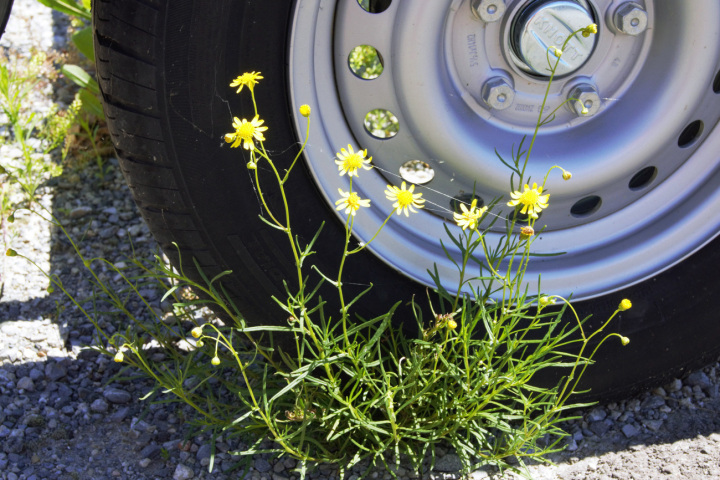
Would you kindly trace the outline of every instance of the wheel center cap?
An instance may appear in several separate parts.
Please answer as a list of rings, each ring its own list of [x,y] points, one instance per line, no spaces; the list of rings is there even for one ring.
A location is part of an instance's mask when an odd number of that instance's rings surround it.
[[[596,22],[592,12],[579,2],[569,0],[561,1],[546,1],[539,0],[532,3],[518,13],[512,25],[511,38],[512,48],[519,61],[518,66],[533,74],[549,77],[548,48],[552,46],[560,48],[571,33]],[[596,35],[585,37],[576,34],[567,44],[560,59],[556,72],[557,76],[569,74],[579,69],[589,58],[595,45]],[[554,63],[555,57],[550,54],[550,61]]]

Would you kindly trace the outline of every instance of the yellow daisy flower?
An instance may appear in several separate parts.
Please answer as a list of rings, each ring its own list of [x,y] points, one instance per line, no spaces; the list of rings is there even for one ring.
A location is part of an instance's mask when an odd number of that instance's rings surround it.
[[[344,192],[340,189],[337,189],[343,198],[342,198],[334,203],[338,205],[337,210],[345,209],[344,213],[354,216],[360,207],[370,207],[370,199],[362,199],[354,192]]]
[[[512,200],[506,204],[513,207],[520,205],[522,205],[520,212],[522,214],[526,214],[531,218],[538,218],[538,214],[544,209],[548,207],[549,194],[542,195],[543,190],[542,186],[538,187],[536,182],[534,183],[531,189],[528,184],[524,184],[524,191],[516,191],[511,193]]]
[[[473,199],[469,209],[465,205],[464,203],[460,203],[461,213],[455,212],[453,215],[456,224],[464,230],[468,228],[475,230],[479,221],[483,214],[487,211],[487,207],[477,208],[477,199]]]
[[[347,173],[349,177],[358,176],[357,172],[360,168],[367,170],[371,169],[370,163],[372,159],[372,157],[365,158],[367,154],[367,150],[360,150],[357,152],[354,151],[351,145],[348,145],[348,150],[342,149],[340,153],[337,153],[337,158],[335,162],[338,166],[341,176]]]
[[[394,201],[393,208],[398,215],[404,211],[405,215],[409,218],[409,211],[416,213],[415,208],[422,208],[425,201],[422,197],[422,193],[413,193],[415,186],[413,183],[408,190],[405,182],[402,181],[401,188],[395,187],[397,186],[388,185],[385,191],[386,197],[389,200]]]
[[[246,72],[234,79],[230,85],[232,87],[239,87],[236,93],[238,93],[242,90],[245,85],[251,92],[254,90],[254,86],[258,83],[258,80],[263,79],[259,72]]]
[[[258,114],[249,122],[245,119],[241,120],[234,116],[233,126],[235,132],[226,134],[224,138],[227,143],[232,143],[231,148],[236,148],[242,144],[246,150],[255,150],[255,145],[253,139],[261,142],[265,140],[264,136],[262,132],[266,131],[268,127],[262,125],[265,120],[260,120]]]

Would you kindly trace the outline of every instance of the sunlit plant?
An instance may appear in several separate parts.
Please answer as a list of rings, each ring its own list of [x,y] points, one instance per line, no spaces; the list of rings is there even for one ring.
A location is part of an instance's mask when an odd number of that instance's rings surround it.
[[[418,472],[429,455],[432,467],[437,446],[452,445],[460,458],[465,472],[485,464],[521,471],[526,459],[545,461],[547,454],[562,448],[565,434],[560,426],[570,409],[585,405],[568,403],[598,348],[609,338],[618,337],[624,346],[630,341],[616,333],[603,333],[607,325],[620,312],[631,308],[630,300],[623,299],[614,313],[596,331],[587,331],[586,318],[579,318],[569,300],[548,292],[529,292],[524,278],[535,240],[538,216],[552,204],[545,182],[555,169],[568,181],[573,175],[558,166],[551,167],[540,184],[530,181],[525,171],[539,128],[553,119],[554,112],[540,116],[527,152],[519,149],[510,160],[501,160],[510,168],[513,188],[505,202],[517,212],[508,219],[493,212],[495,205],[478,206],[477,200],[459,205],[458,211],[449,212],[445,233],[461,253],[457,259],[446,251],[458,268],[458,284],[451,288],[438,282],[426,304],[413,303],[414,319],[396,318],[399,303],[377,318],[359,319],[353,312],[370,288],[350,299],[343,286],[345,260],[370,246],[388,222],[403,221],[424,207],[423,192],[413,184],[387,185],[385,192],[389,213],[370,240],[360,244],[351,242],[355,220],[371,204],[353,189],[374,166],[366,150],[349,144],[335,155],[339,175],[348,177],[348,189],[339,189],[335,207],[344,218],[345,240],[337,271],[320,271],[312,262],[314,247],[321,230],[306,244],[294,235],[289,195],[285,188],[308,142],[312,108],[304,104],[298,109],[307,122],[304,142],[290,165],[277,165],[264,146],[266,135],[272,135],[272,125],[265,125],[255,100],[255,88],[262,88],[260,71],[239,75],[229,86],[251,96],[255,110],[251,119],[235,117],[224,141],[243,152],[263,209],[260,219],[286,237],[295,266],[295,277],[286,279],[287,298],[274,298],[287,317],[287,326],[250,326],[224,291],[221,281],[228,272],[197,282],[159,261],[153,268],[135,264],[141,273],[132,277],[108,263],[128,284],[121,292],[106,287],[94,273],[93,265],[104,260],[82,258],[112,309],[134,321],[126,330],[112,334],[102,329],[91,312],[74,302],[98,328],[98,349],[120,363],[136,367],[154,379],[158,387],[198,411],[197,423],[213,434],[244,435],[249,445],[240,455],[268,452],[296,457],[302,478],[312,463],[334,462],[342,472],[357,465],[400,463],[403,458]],[[128,295],[138,295],[143,282],[161,282],[175,303],[172,323],[154,314],[144,319],[126,309]],[[337,293],[338,317],[327,311],[317,292],[329,284]],[[203,322],[191,312],[207,304],[222,314],[225,322]],[[550,387],[537,382],[538,373],[550,369],[563,371],[562,379]],[[500,221],[505,222],[505,236],[490,246],[486,233]],[[294,348],[283,351],[271,340],[274,333],[294,339]],[[564,45],[548,50],[548,62],[554,75]],[[148,345],[155,343],[166,355],[167,361],[151,361]],[[271,208],[265,197],[271,187],[279,193],[280,207]],[[399,326],[415,321],[419,335],[411,337]],[[189,300],[180,294],[190,286],[201,296]],[[54,287],[68,292],[56,276],[48,276]],[[319,272],[320,280],[311,282],[310,271]],[[593,25],[574,33],[593,34]],[[266,439],[274,440],[273,448],[264,447]],[[272,174],[261,178],[259,169]]]

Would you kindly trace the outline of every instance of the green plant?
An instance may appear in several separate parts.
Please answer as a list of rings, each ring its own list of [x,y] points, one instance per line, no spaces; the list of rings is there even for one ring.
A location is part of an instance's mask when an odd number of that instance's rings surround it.
[[[62,172],[61,166],[51,161],[46,155],[61,143],[76,114],[77,109],[73,106],[64,112],[57,112],[57,106],[53,106],[49,115],[54,119],[45,124],[45,117],[37,112],[31,111],[25,106],[31,94],[40,82],[53,79],[54,69],[48,65],[48,56],[41,52],[36,52],[27,64],[23,64],[16,58],[11,62],[0,65],[0,108],[7,118],[14,139],[19,145],[21,152],[20,158],[4,160],[3,166],[6,171],[15,178],[25,193],[28,201],[33,201],[37,189],[48,177],[57,176]]]
[[[250,444],[240,455],[269,452],[298,458],[302,478],[312,462],[333,462],[343,471],[364,461],[399,464],[404,455],[415,470],[421,470],[427,453],[434,459],[436,446],[450,443],[457,451],[466,472],[484,463],[521,471],[526,459],[545,460],[547,454],[561,448],[565,434],[559,426],[571,409],[584,406],[569,401],[598,348],[609,338],[618,337],[624,345],[629,339],[603,330],[618,313],[631,307],[629,300],[622,300],[614,314],[597,329],[589,332],[585,318],[579,318],[569,300],[539,291],[530,293],[524,278],[532,253],[537,217],[550,204],[544,183],[556,168],[567,181],[572,175],[557,165],[548,171],[539,187],[524,174],[539,128],[553,119],[554,112],[541,113],[527,151],[520,146],[510,160],[501,159],[512,172],[509,205],[517,208],[510,220],[492,214],[499,199],[484,207],[473,201],[450,213],[459,231],[446,227],[446,234],[463,254],[453,259],[459,271],[457,288],[452,290],[436,281],[436,293],[429,294],[427,310],[412,300],[414,319],[395,318],[399,302],[385,314],[368,320],[354,316],[355,307],[373,287],[350,299],[343,283],[344,260],[368,247],[389,221],[423,208],[425,201],[414,185],[388,186],[385,192],[393,207],[373,238],[358,246],[352,236],[355,217],[370,205],[353,190],[353,182],[373,166],[366,150],[342,149],[335,160],[341,176],[347,175],[348,191],[341,190],[336,205],[346,215],[344,249],[336,272],[322,272],[311,264],[316,237],[305,242],[293,234],[289,197],[285,188],[309,138],[311,108],[303,104],[299,112],[308,119],[305,142],[290,165],[278,167],[264,148],[266,128],[256,106],[252,120],[234,118],[233,131],[224,138],[233,147],[243,147],[249,158],[247,165],[264,209],[260,219],[286,237],[294,259],[296,277],[286,279],[286,299],[274,298],[287,317],[287,326],[249,326],[226,294],[222,281],[227,272],[192,279],[157,258],[153,267],[133,258],[129,269],[121,269],[106,260],[84,258],[79,248],[70,240],[92,277],[98,293],[92,311],[71,296],[57,276],[48,275],[53,287],[69,295],[77,308],[96,326],[96,349],[153,377],[157,390],[173,394],[174,400],[189,405],[198,413],[195,423],[215,434],[242,435]],[[173,315],[159,315],[139,293],[146,283],[160,283],[174,303]],[[230,86],[249,90],[255,105],[254,88],[263,77],[255,71],[237,77]],[[126,285],[118,289],[104,284],[95,270],[98,265],[116,272]],[[101,327],[97,316],[123,316],[125,328],[115,333]],[[538,372],[560,369],[566,373],[557,384],[548,386],[537,383]],[[330,311],[320,293],[324,285],[334,286],[340,311]],[[505,236],[495,245],[487,244],[486,231],[504,223]],[[204,321],[196,312],[210,305],[225,321]],[[277,190],[280,207],[272,207],[267,200],[268,179]],[[415,321],[420,335],[411,339],[399,325]],[[131,310],[129,299],[139,299],[147,307],[143,313]],[[563,52],[555,48],[554,63],[547,59],[553,73]],[[158,349],[165,354],[164,360],[151,360]],[[268,438],[276,442],[270,449],[263,446]],[[519,461],[519,468],[508,463],[511,457]],[[575,33],[592,34],[592,26]],[[199,296],[187,296],[188,288]]]

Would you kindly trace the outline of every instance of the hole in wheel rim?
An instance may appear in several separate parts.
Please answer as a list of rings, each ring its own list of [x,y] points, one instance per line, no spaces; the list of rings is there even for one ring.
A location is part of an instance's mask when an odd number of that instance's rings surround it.
[[[385,139],[394,137],[399,132],[399,122],[396,116],[388,110],[384,109],[374,109],[367,113],[364,120],[364,126],[367,132],[374,137],[380,139]]]
[[[700,120],[695,120],[685,127],[678,139],[678,147],[685,148],[691,146],[698,139],[701,134],[703,130],[703,122]]]
[[[348,57],[348,65],[353,74],[359,78],[366,80],[371,80],[379,77],[382,73],[384,69],[384,65],[382,57],[376,49],[369,45],[357,45],[350,53]]]
[[[714,93],[716,93],[716,94],[720,93],[720,71],[718,71],[714,79],[712,88]]]
[[[640,190],[646,187],[656,178],[657,174],[657,168],[653,166],[649,166],[642,169],[633,176],[627,186],[632,190]]]
[[[469,193],[462,193],[457,195],[450,200],[450,207],[453,212],[458,213],[462,212],[460,205],[463,204],[468,208],[469,208],[473,200],[477,199],[476,207],[480,208],[484,206],[484,200],[480,196]]]
[[[591,195],[583,198],[575,203],[571,208],[571,214],[576,217],[585,217],[594,213],[600,208],[602,201],[600,197],[595,195]]]
[[[402,164],[399,170],[399,174],[405,181],[419,185],[426,184],[433,180],[435,174],[434,169],[428,164],[420,160],[412,160]]]
[[[391,4],[393,0],[357,0],[361,8],[366,11],[370,13],[381,13],[385,11]]]

